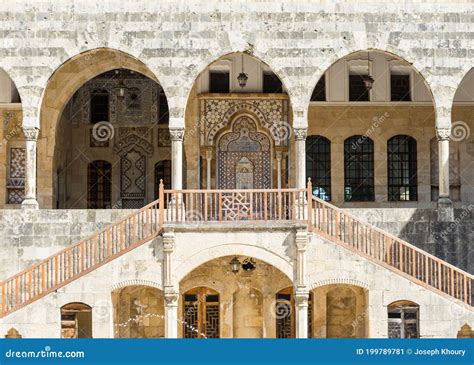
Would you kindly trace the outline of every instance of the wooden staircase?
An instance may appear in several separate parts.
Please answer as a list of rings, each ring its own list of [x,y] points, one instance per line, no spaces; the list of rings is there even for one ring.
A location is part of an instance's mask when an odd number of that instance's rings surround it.
[[[473,310],[473,298],[472,287],[474,276],[370,224],[366,223],[336,207],[318,198],[312,197],[311,225],[314,232],[337,244],[347,248],[356,253],[420,285],[437,293],[455,300],[460,304],[464,305]]]
[[[49,257],[0,283],[0,302],[1,306],[0,317],[1,318],[37,300],[111,261],[157,236],[162,228],[162,219],[160,219],[158,201],[155,201],[123,219],[100,230],[92,235],[65,249]]]
[[[5,316],[45,296],[158,236],[164,224],[240,223],[263,224],[270,222],[299,223],[307,224],[309,230],[370,260],[426,288],[451,299],[473,311],[472,275],[384,231],[366,223],[330,204],[312,196],[311,182],[306,189],[232,190],[165,190],[160,183],[159,199],[140,209],[123,219],[102,229],[85,239],[47,258],[0,283],[0,319]]]

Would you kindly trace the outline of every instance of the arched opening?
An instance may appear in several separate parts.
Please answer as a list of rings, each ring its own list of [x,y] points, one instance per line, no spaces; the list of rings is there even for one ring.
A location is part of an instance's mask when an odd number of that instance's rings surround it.
[[[367,291],[362,288],[353,285],[339,284],[335,284],[315,288],[312,292],[312,308],[311,327],[313,332],[311,337],[320,338],[364,338],[368,336],[368,312]]]
[[[452,109],[452,120],[451,137],[449,142],[450,146],[449,168],[450,180],[450,196],[453,201],[460,200],[463,202],[474,202],[474,187],[472,183],[474,179],[474,166],[472,162],[474,158],[474,68],[471,68],[465,76],[458,87],[455,94]],[[438,171],[436,170],[432,173],[437,176]]]
[[[69,303],[61,307],[60,311],[61,323],[61,338],[92,338],[92,309],[89,305],[82,303]]]
[[[198,338],[208,338],[212,337],[225,338],[274,338],[278,336],[277,329],[278,313],[277,302],[277,294],[284,288],[289,288],[289,295],[292,296],[291,281],[286,275],[275,267],[261,260],[251,257],[238,255],[217,258],[200,265],[187,274],[180,282],[180,319],[179,332],[181,337]],[[291,336],[295,337],[292,331]]]
[[[430,185],[430,140],[435,137],[435,110],[431,90],[419,72],[407,61],[391,53],[379,50],[370,49],[352,53],[334,62],[324,73],[314,87],[308,111],[308,129],[307,146],[311,146],[315,141],[320,142],[320,149],[327,148],[323,146],[321,136],[330,141],[330,154],[320,151],[315,163],[313,148],[307,148],[306,163],[307,176],[317,180],[318,188],[314,195],[327,200],[327,188],[320,188],[324,185],[331,187],[330,200],[337,205],[356,207],[372,206],[370,202],[375,202],[380,206],[414,206],[421,202],[427,203],[431,202]],[[403,182],[395,175],[388,176],[388,171],[396,172],[388,166],[394,163],[388,141],[395,135],[405,135],[417,141],[417,160],[402,164],[398,163],[399,167],[408,165],[417,167],[416,179],[410,178],[410,184]],[[357,150],[366,147],[373,150],[372,172],[365,170],[368,163]],[[352,141],[348,152],[346,141],[353,136],[357,136],[362,142]],[[372,175],[361,178],[353,175],[358,171],[363,174]],[[352,154],[352,163],[344,158]]]
[[[183,338],[220,338],[220,309],[219,294],[217,291],[204,287],[198,287],[190,290],[184,293],[183,304]]]
[[[419,321],[419,305],[411,301],[401,300],[402,301],[397,301],[390,304],[387,309],[388,313],[388,338],[420,338]]]
[[[116,290],[112,294],[112,299],[114,311],[114,334],[116,338],[160,338],[164,337],[164,299],[162,291],[152,287],[141,285],[129,286]]]
[[[186,110],[186,138],[184,142],[185,153],[188,157],[187,186],[191,188],[203,187],[207,188],[254,189],[285,187],[290,184],[290,173],[283,162],[291,153],[290,142],[292,138],[290,105],[286,89],[277,75],[262,61],[246,53],[232,53],[222,57],[208,66],[197,78],[189,95]],[[247,162],[242,166],[242,159]]]
[[[40,118],[41,133],[38,142],[38,199],[41,207],[74,208],[139,208],[155,198],[155,182],[153,178],[153,169],[156,162],[168,159],[171,154],[171,146],[168,127],[168,107],[164,90],[150,70],[141,62],[132,56],[116,50],[103,48],[83,53],[69,60],[59,67],[49,80],[43,96]],[[88,164],[99,160],[108,161],[111,166],[110,203],[97,205],[89,204],[90,187],[87,180]]]
[[[0,169],[0,178],[4,183],[5,188],[0,190],[0,207],[13,207],[21,204],[25,197],[26,160],[25,139],[22,128],[22,107],[20,95],[13,81],[4,69],[0,69],[0,117],[2,125],[0,133],[0,152],[2,156],[6,156],[2,160],[2,165]]]

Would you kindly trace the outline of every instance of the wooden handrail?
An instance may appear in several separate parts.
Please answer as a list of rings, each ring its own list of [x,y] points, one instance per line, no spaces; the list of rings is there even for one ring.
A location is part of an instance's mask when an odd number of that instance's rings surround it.
[[[364,222],[350,214],[312,195],[312,188],[310,180],[305,189],[199,190],[165,190],[162,181],[159,187],[159,199],[70,246],[16,274],[0,283],[0,318],[33,302],[107,263],[157,236],[165,223],[185,223],[189,224],[233,222],[263,223],[272,221],[277,222],[308,223],[308,228],[336,243],[340,244],[365,257],[423,286],[472,306],[472,275],[374,226]]]
[[[107,263],[157,236],[162,228],[161,213],[164,208],[158,199],[124,218],[99,230],[93,234],[14,275],[0,283],[0,318],[33,302]],[[163,191],[162,184],[159,189]]]
[[[460,301],[472,307],[472,283],[474,276],[377,227],[363,221],[337,207],[332,205],[325,201],[313,196],[312,200],[311,225],[314,231],[332,241],[343,245],[373,261],[398,273],[422,286]]]

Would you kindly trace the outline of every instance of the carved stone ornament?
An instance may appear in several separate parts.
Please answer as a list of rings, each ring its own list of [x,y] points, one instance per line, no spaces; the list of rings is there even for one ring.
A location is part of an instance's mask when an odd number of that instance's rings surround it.
[[[306,140],[307,134],[307,129],[305,128],[294,128],[293,130],[295,137],[296,140],[298,141],[302,141]]]
[[[39,131],[39,129],[35,128],[23,128],[24,136],[25,134],[25,139],[29,141],[36,141],[38,137]]]
[[[175,292],[167,292],[169,293],[165,293],[164,296],[165,301],[167,306],[177,305],[177,304],[179,297],[179,293]]]
[[[438,128],[440,129],[436,129],[438,139],[441,140],[449,140],[451,135],[451,130],[448,128]]]
[[[183,141],[184,137],[184,128],[169,128],[170,136],[171,141]]]

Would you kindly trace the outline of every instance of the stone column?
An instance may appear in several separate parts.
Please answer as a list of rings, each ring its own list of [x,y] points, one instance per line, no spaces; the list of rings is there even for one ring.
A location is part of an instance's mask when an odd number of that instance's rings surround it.
[[[183,185],[182,181],[183,159],[183,146],[184,132],[184,128],[170,128],[170,137],[172,145],[172,189],[177,190],[181,190]]]
[[[296,235],[295,241],[296,245],[296,273],[295,298],[296,320],[296,338],[308,338],[308,306],[309,292],[306,283],[306,249],[308,241],[308,233],[306,229],[298,229]]]
[[[304,189],[306,186],[306,148],[305,144],[307,133],[307,128],[294,128],[295,141],[296,145],[296,187],[299,189]]]
[[[31,209],[38,209],[38,205],[36,193],[36,185],[37,155],[36,157],[37,150],[36,146],[39,132],[39,129],[35,128],[23,128],[24,133],[26,141],[26,165],[25,194],[25,198],[22,203],[22,208]]]
[[[206,170],[207,172],[206,189],[211,189],[211,176],[212,168],[211,170],[212,156],[212,149],[209,149],[205,151],[206,153]]]
[[[449,141],[451,132],[449,128],[437,128],[438,147],[439,169],[439,187],[438,210],[438,220],[443,221],[451,221],[454,219],[452,202],[450,198],[450,191],[449,160],[450,150]]]
[[[173,229],[170,227],[166,227],[163,236],[163,249],[164,253],[163,258],[163,283],[164,289],[165,311],[165,338],[178,338],[178,305],[179,293],[173,280],[172,271],[173,267],[172,262],[172,254],[174,250],[175,242],[175,235]]]
[[[282,158],[282,151],[278,151],[277,149],[276,153],[277,169],[277,188],[280,189],[282,188],[282,170],[281,166]]]

